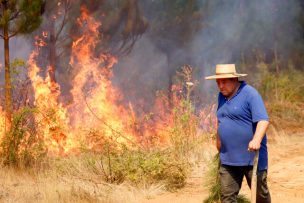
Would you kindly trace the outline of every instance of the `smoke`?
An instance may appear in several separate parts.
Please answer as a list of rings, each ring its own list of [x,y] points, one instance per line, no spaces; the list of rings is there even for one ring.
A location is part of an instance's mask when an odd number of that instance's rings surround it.
[[[133,50],[131,55],[126,56],[115,68],[116,83],[128,94],[136,97],[133,100],[149,95],[149,101],[156,90],[162,89],[166,90],[170,79],[183,64],[189,64],[196,69],[195,76],[200,82],[199,86],[201,97],[205,97],[215,84],[204,81],[203,77],[207,75],[214,74],[214,68],[217,63],[236,63],[239,68],[241,62],[247,62],[248,67],[242,67],[242,71],[253,71],[255,62],[257,57],[262,57],[265,62],[271,63],[274,59],[274,53],[276,50],[281,61],[288,60],[289,55],[295,50],[303,47],[303,45],[299,45],[299,41],[302,37],[302,31],[299,22],[301,11],[301,6],[298,0],[293,0],[288,1],[280,0],[269,0],[257,1],[235,0],[231,1],[219,0],[196,0],[193,9],[191,20],[185,22],[184,27],[178,28],[173,28],[167,23],[162,23],[168,27],[162,27],[163,31],[157,33],[153,27],[158,24],[163,25],[158,21],[159,9],[167,13],[168,21],[181,16],[170,16],[170,10],[166,11],[170,6],[166,5],[157,1],[142,1],[141,6],[147,15],[151,27],[137,43]],[[172,3],[172,7],[177,6],[169,0],[167,4]],[[194,24],[186,27],[187,22]],[[201,16],[198,23],[196,16]],[[262,51],[262,56],[257,55]]]
[[[16,59],[20,59],[27,60],[31,51],[32,46],[29,45],[27,41],[24,37],[15,37],[10,40],[10,45],[9,43],[10,49],[10,62],[12,62]],[[3,84],[4,84],[4,43],[2,39],[0,41],[0,65],[1,63],[0,70],[0,83]]]
[[[126,57],[122,58],[115,67],[114,72],[115,70],[113,81],[114,79],[114,84],[119,85],[125,92],[124,96],[127,101],[134,102],[139,99],[144,99],[153,103],[156,92],[156,90],[160,90],[167,86],[167,75],[165,72],[168,66],[168,59],[148,38],[144,36],[141,40],[138,41],[133,49],[132,53]]]
[[[143,14],[149,23],[149,27],[141,38],[137,40],[130,54],[118,59],[118,63],[114,68],[113,82],[122,90],[125,100],[133,102],[142,100],[153,103],[157,90],[168,90],[172,78],[182,65],[188,64],[195,68],[195,77],[200,83],[198,87],[200,96],[204,98],[214,84],[204,81],[203,77],[214,73],[214,66],[219,63],[234,63],[238,64],[243,60],[249,63],[255,61],[259,51],[262,51],[264,60],[269,63],[273,62],[275,48],[281,61],[287,59],[293,51],[303,49],[303,44],[299,43],[302,39],[302,29],[299,21],[302,14],[303,7],[298,0],[268,0],[258,1],[236,0],[189,0],[175,1],[171,0],[161,1],[142,0],[138,2]],[[21,37],[17,37],[10,40],[11,59],[18,58],[28,59],[29,54],[33,48],[30,42]],[[61,85],[69,87],[65,77],[60,74],[65,67],[58,67],[62,69],[57,71],[58,81]],[[2,67],[0,83],[4,85],[4,72]],[[241,71],[249,71],[253,68],[252,64]],[[4,56],[3,48],[0,48],[0,55]],[[3,47],[3,41],[1,40],[0,47]],[[4,64],[2,57],[0,63]]]
[[[193,40],[193,52],[201,53],[201,57],[196,62],[201,65],[205,63],[209,64],[213,66],[217,63],[236,63],[240,62],[242,54],[255,54],[254,50],[262,50],[267,54],[271,54],[276,45],[282,57],[287,56],[296,45],[297,41],[300,37],[301,32],[298,19],[300,14],[300,6],[297,0],[285,1],[270,0],[260,1],[249,1],[238,0],[234,1],[224,1],[220,4],[216,4],[210,5],[210,14],[205,20],[209,24],[199,32]],[[205,69],[205,72],[209,72],[211,70]]]
[[[26,61],[28,58],[31,51],[32,46],[29,45],[27,41],[24,37],[15,37],[11,39],[9,45],[10,49],[10,63],[13,63],[15,59],[20,59]],[[4,80],[5,82],[4,76],[5,72],[4,53],[4,42],[1,38],[0,43],[0,106],[4,107]],[[27,70],[25,67],[16,67],[16,71],[11,71],[11,76],[14,80],[13,83],[15,80],[18,72],[18,78],[21,80],[26,78]]]

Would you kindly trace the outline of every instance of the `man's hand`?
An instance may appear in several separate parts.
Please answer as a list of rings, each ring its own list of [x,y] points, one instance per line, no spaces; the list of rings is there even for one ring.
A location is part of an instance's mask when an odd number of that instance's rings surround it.
[[[248,151],[256,151],[260,149],[260,144],[261,146],[260,142],[261,144],[260,140],[254,139],[250,141],[248,147]]]
[[[265,120],[261,120],[263,121],[259,121],[257,124],[256,132],[255,133],[252,140],[249,142],[248,147],[248,151],[255,151],[260,149],[260,146],[263,138],[266,132],[267,128],[269,124],[269,122]]]

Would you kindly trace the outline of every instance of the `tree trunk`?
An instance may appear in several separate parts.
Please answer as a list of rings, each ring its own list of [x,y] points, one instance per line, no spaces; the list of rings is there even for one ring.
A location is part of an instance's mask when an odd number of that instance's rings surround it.
[[[173,80],[171,75],[169,71],[168,73],[168,81],[169,79],[168,84],[167,95],[168,99],[169,109],[172,110],[173,108],[173,91],[172,93]]]
[[[52,84],[56,83],[56,79],[55,75],[56,69],[56,39],[55,28],[55,24],[54,19],[51,19],[50,32],[50,37],[49,48],[50,46],[49,53],[49,65],[48,72],[50,79],[50,80]]]
[[[275,63],[276,73],[276,77],[280,76],[279,75],[280,68],[279,67],[279,61],[277,49],[277,44],[275,41],[274,48],[274,57]],[[278,99],[278,94],[277,79],[275,82],[275,95],[277,101]]]
[[[170,53],[167,52],[168,66],[169,70],[168,68],[166,75],[167,73],[168,82],[167,91],[167,95],[169,107],[170,112],[173,108],[173,94],[172,90],[173,82],[173,74],[171,68],[174,67],[174,61],[170,59],[173,58]]]
[[[275,41],[274,48],[274,58],[275,62],[276,74],[278,75],[280,71],[279,62],[279,58],[277,48],[277,44]]]
[[[3,31],[4,38],[4,42],[5,62],[5,132],[9,132],[11,130],[12,120],[12,87],[11,80],[10,67],[9,48],[9,40],[8,25],[5,25]]]

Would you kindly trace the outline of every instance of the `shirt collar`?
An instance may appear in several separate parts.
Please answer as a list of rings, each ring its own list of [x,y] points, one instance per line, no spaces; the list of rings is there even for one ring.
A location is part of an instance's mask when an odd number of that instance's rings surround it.
[[[230,101],[239,94],[243,87],[247,85],[245,81],[239,81],[240,85],[237,91],[229,100],[225,97],[226,101]]]
[[[238,94],[240,92],[243,87],[247,85],[245,81],[240,81],[240,86],[237,92]]]

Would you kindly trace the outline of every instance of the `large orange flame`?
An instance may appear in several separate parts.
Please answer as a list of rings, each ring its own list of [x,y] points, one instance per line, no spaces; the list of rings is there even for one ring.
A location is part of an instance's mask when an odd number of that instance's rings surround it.
[[[60,94],[60,89],[57,83],[51,83],[50,78],[47,76],[44,80],[39,74],[40,68],[36,64],[34,59],[38,53],[34,51],[31,55],[29,61],[29,68],[28,75],[31,80],[34,91],[34,104],[38,110],[39,113],[37,113],[35,118],[37,123],[39,123],[38,127],[44,136],[44,140],[47,146],[50,153],[61,154],[65,154],[69,149],[75,145],[73,142],[69,129],[68,122],[69,124],[69,119],[67,116],[67,112],[61,103],[58,102],[58,98]]]
[[[127,111],[117,103],[121,100],[121,96],[118,90],[113,87],[110,79],[112,75],[112,67],[116,62],[116,58],[108,54],[101,54],[96,58],[94,52],[97,43],[101,43],[98,29],[102,25],[89,15],[86,9],[82,7],[82,13],[77,22],[81,30],[83,35],[74,42],[72,48],[72,57],[70,63],[76,73],[72,82],[72,88],[71,93],[73,97],[73,102],[69,109],[72,127],[79,132],[85,129],[95,129],[101,132],[103,136],[114,139],[118,142],[124,142],[133,140],[132,136],[126,128],[128,121]]]
[[[73,41],[72,48],[72,53],[70,61],[72,76],[72,88],[70,92],[72,97],[72,101],[67,107],[58,101],[61,93],[59,85],[51,80],[48,75],[45,77],[40,76],[40,69],[37,65],[35,59],[41,46],[47,45],[43,40],[48,34],[43,31],[43,38],[37,38],[37,44],[38,49],[32,53],[28,62],[29,66],[28,76],[31,80],[34,93],[34,105],[38,110],[35,119],[39,125],[37,127],[41,133],[48,148],[49,153],[63,155],[76,151],[82,146],[92,150],[101,150],[106,139],[118,143],[123,143],[131,146],[135,145],[138,146],[161,143],[168,143],[170,130],[174,124],[174,116],[172,111],[168,111],[169,102],[161,96],[157,98],[153,112],[157,112],[157,116],[153,113],[141,116],[136,115],[134,108],[130,102],[127,107],[122,105],[122,96],[117,88],[114,87],[111,81],[113,73],[112,67],[118,60],[109,54],[103,53],[96,55],[96,50],[97,45],[102,44],[102,36],[99,31],[101,23],[96,21],[93,17],[89,15],[87,9],[81,8],[81,15],[78,19],[77,22],[81,36]],[[4,114],[0,107],[0,130],[4,128]],[[175,96],[173,100],[174,105],[178,105],[179,99]],[[202,122],[207,125],[208,119]]]

